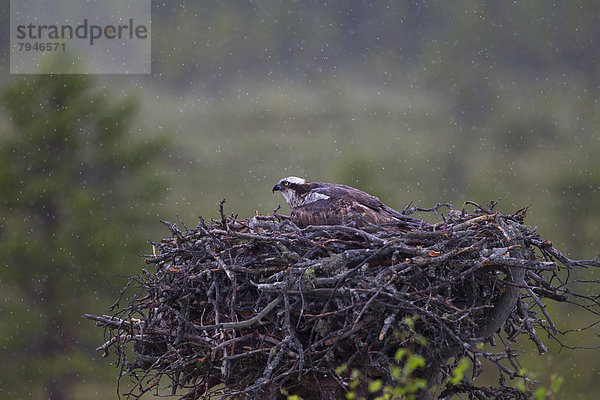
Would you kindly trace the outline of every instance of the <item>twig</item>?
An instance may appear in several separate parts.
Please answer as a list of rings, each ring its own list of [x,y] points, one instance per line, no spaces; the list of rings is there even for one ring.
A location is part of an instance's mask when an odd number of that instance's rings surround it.
[[[413,230],[405,232],[374,225],[360,229],[350,226],[312,226],[300,229],[276,209],[269,215],[242,219],[224,214],[224,198],[219,205],[220,220],[203,221],[190,229],[179,219],[184,231],[164,220],[172,236],[152,243],[152,250],[146,262],[155,268],[142,271],[127,282],[128,290],[136,290],[127,303],[115,301],[113,316],[84,315],[105,330],[105,339],[97,350],[116,355],[121,376],[132,376],[133,385],[124,396],[134,399],[165,384],[173,394],[183,389],[185,399],[209,398],[210,388],[218,386],[221,398],[274,398],[283,387],[292,394],[325,386],[324,375],[330,376],[331,391],[350,388],[351,377],[335,372],[345,362],[350,370],[358,368],[369,378],[389,379],[389,367],[397,364],[395,351],[402,347],[421,354],[428,363],[421,373],[448,393],[467,393],[472,397],[490,396],[499,400],[526,398],[507,378],[519,377],[519,354],[512,346],[520,336],[529,337],[543,354],[548,347],[538,334],[541,328],[564,349],[576,347],[562,341],[563,334],[575,335],[600,324],[600,281],[580,276],[579,271],[600,265],[598,260],[571,260],[523,223],[525,208],[509,215],[494,211],[497,201],[485,206],[467,201],[477,209],[471,214],[454,210],[451,205],[441,203],[428,209],[406,206],[405,215],[416,211],[436,213],[440,207],[449,207],[450,213],[435,225],[412,223]],[[458,386],[448,385],[455,361],[465,356],[473,362],[473,377],[481,371],[485,359],[495,367],[500,379],[495,387],[482,387],[465,378]],[[549,298],[580,309],[593,318],[586,326],[561,330],[554,323],[545,303]],[[492,343],[481,350],[478,341]]]
[[[221,219],[222,226],[227,230],[229,230],[227,223],[226,217],[224,213],[224,205],[226,201],[226,199],[224,198],[220,201],[219,206],[219,211]]]

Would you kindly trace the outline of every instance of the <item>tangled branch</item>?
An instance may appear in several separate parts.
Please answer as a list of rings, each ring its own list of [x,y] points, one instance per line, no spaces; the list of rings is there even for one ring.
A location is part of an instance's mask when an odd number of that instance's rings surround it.
[[[538,332],[544,331],[557,340],[566,333],[557,328],[545,306],[546,301],[568,302],[597,316],[600,312],[598,297],[576,293],[571,289],[572,271],[599,265],[598,260],[579,261],[569,259],[523,223],[526,209],[507,215],[493,211],[494,202],[486,207],[477,205],[473,214],[452,210],[439,222],[403,234],[376,226],[360,229],[349,226],[310,226],[302,230],[276,214],[245,219],[225,216],[221,202],[220,220],[200,223],[193,229],[180,230],[176,225],[164,221],[172,236],[152,245],[154,253],[145,257],[153,272],[144,270],[128,284],[138,288],[127,306],[109,316],[85,315],[105,329],[107,341],[97,349],[107,355],[114,350],[123,375],[129,375],[135,384],[125,395],[133,399],[165,386],[185,400],[215,396],[215,386],[223,398],[284,398],[282,392],[302,394],[303,398],[340,398],[352,378],[337,368],[343,364],[389,382],[396,349],[408,348],[426,358],[428,365],[420,373],[430,381],[430,390],[421,394],[424,399],[464,392],[500,399],[526,398],[526,394],[510,386],[505,378],[521,377],[518,356],[511,346],[520,335],[532,339],[541,355],[548,350]],[[468,357],[473,364],[473,377],[481,373],[481,360],[487,360],[496,366],[501,379],[497,388],[481,388],[465,377],[459,384],[449,384],[453,365],[447,361]],[[414,208],[409,211],[436,212],[442,204],[428,210]],[[128,359],[127,345],[132,344],[134,359]],[[503,346],[481,346],[481,342],[495,344],[498,338]]]

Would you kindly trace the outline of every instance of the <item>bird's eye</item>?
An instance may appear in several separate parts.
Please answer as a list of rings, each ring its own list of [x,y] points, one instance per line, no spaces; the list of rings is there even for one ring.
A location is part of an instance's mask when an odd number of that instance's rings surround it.
[[[285,181],[283,183],[284,186],[289,186],[289,182]]]

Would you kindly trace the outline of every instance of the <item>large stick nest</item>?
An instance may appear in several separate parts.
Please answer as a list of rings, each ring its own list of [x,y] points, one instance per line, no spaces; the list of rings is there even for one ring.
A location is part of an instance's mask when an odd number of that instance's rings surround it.
[[[318,392],[347,390],[352,368],[393,385],[390,369],[397,349],[405,348],[426,358],[428,365],[420,373],[429,380],[437,380],[443,398],[462,391],[497,398],[525,398],[526,394],[510,386],[506,378],[520,377],[518,359],[510,344],[523,334],[529,337],[543,354],[547,349],[535,330],[544,330],[554,337],[560,333],[545,308],[543,299],[569,301],[597,314],[597,299],[571,293],[566,285],[571,268],[598,265],[597,261],[572,261],[523,224],[525,209],[508,216],[479,205],[473,214],[451,210],[442,221],[403,233],[376,226],[359,229],[349,226],[310,226],[302,230],[278,214],[241,219],[231,216],[208,222],[202,221],[194,228],[181,230],[175,225],[165,222],[173,236],[153,244],[153,253],[145,261],[154,267],[128,282],[138,289],[127,306],[110,316],[87,316],[106,328],[107,342],[98,349],[107,353],[114,347],[123,373],[132,376],[135,387],[126,394],[137,398],[147,391],[167,386],[187,399],[209,397],[209,389],[217,387],[223,398],[279,398],[282,389],[310,398],[319,398]],[[458,384],[448,384],[454,364],[463,356],[473,361],[473,377],[481,372],[481,360],[487,359],[497,366],[501,381],[496,387],[477,387],[466,377]],[[495,337],[503,341],[500,350],[491,351],[480,342],[495,343]],[[127,343],[132,343],[133,355],[127,352]],[[343,373],[338,369],[342,364],[348,367]]]

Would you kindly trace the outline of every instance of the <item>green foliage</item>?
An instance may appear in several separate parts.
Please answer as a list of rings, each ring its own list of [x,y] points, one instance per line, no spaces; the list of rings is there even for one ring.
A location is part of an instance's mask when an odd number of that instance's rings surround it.
[[[451,385],[456,385],[460,383],[464,376],[464,374],[466,370],[469,366],[469,362],[466,358],[462,357],[452,372],[452,376],[449,381]]]
[[[553,373],[550,376],[549,387],[539,386],[534,389],[531,388],[535,381],[537,374],[529,371],[523,367],[519,372],[519,376],[515,381],[515,387],[521,391],[521,393],[525,393],[532,394],[535,400],[555,400],[558,393],[564,381],[563,377]]]
[[[411,399],[415,399],[418,392],[427,387],[427,381],[415,375],[416,371],[426,366],[426,361],[422,356],[413,354],[406,349],[398,349],[395,355],[396,364],[389,367],[391,375],[394,380],[394,384],[390,385],[384,385],[382,380],[369,378],[357,369],[353,369],[351,375],[351,381],[348,388],[352,389],[346,393],[346,399],[352,400],[359,398],[358,388],[366,384],[369,394],[376,395],[375,400]],[[345,366],[338,369],[337,373],[340,374],[347,370]]]
[[[98,373],[91,364],[99,338],[91,326],[81,322],[81,315],[93,309],[105,310],[123,283],[122,279],[106,280],[116,274],[130,274],[139,262],[136,256],[143,247],[144,223],[152,210],[151,203],[162,190],[162,184],[154,177],[149,165],[160,148],[161,142],[150,138],[134,138],[129,130],[137,105],[131,99],[114,97],[112,93],[97,89],[92,78],[66,75],[16,78],[0,96],[6,117],[10,122],[8,130],[0,134],[0,252],[4,268],[0,269],[5,310],[12,319],[0,322],[1,346],[9,351],[0,370],[0,384],[6,392],[15,394],[26,386],[42,385],[48,398],[62,398],[71,381]],[[18,362],[23,369],[10,367]]]
[[[371,393],[376,393],[381,390],[383,386],[383,382],[380,380],[374,380],[370,382],[369,381],[368,390]]]
[[[548,388],[542,386],[537,388],[534,392],[534,396],[535,400],[555,400],[558,393],[564,381],[564,378],[556,374],[552,374],[550,378],[550,387]]]
[[[420,391],[427,389],[428,384],[426,380],[415,375],[419,369],[426,367],[426,361],[422,356],[413,354],[407,349],[398,349],[395,355],[396,364],[390,366],[390,374],[394,380],[393,385],[384,385],[382,380],[370,378],[357,369],[352,370],[351,375],[350,390],[346,394],[346,398],[351,400],[358,399],[362,400],[360,388],[366,384],[368,392],[377,400],[388,400],[415,399]],[[554,400],[565,378],[555,375],[551,375],[549,388],[542,386],[531,392],[531,386],[534,382],[535,375],[522,368],[519,372],[521,376],[515,379],[514,386],[529,397],[532,393],[535,400]],[[465,376],[466,371],[470,366],[469,360],[464,357],[457,361],[452,371],[452,376],[447,382],[451,385],[459,385]],[[336,372],[341,375],[347,370],[347,366],[341,366]]]
[[[286,395],[287,396],[287,400],[304,400],[298,395],[289,395],[287,391],[284,389],[282,389],[282,394]]]

